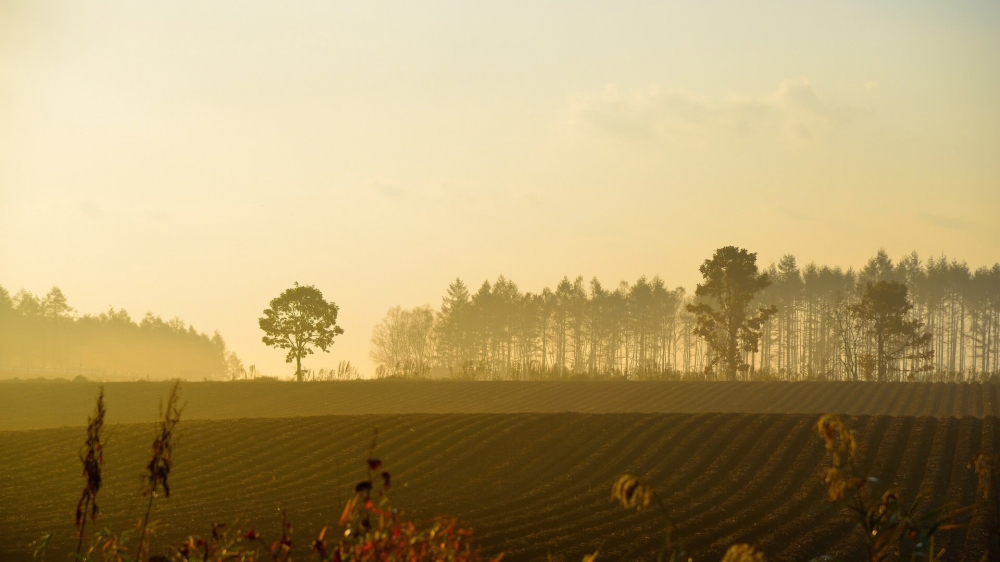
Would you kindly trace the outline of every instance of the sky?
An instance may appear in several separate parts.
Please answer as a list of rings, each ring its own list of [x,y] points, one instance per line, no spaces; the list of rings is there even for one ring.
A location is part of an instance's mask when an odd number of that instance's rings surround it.
[[[459,277],[473,287],[504,274],[526,292],[553,286],[564,276],[597,277],[606,285],[658,274],[669,286],[695,287],[700,263],[725,244],[746,247],[765,265],[788,253],[805,262],[859,267],[881,247],[895,258],[915,250],[924,258],[946,254],[976,267],[1000,262],[1000,4],[994,1],[688,2],[342,2],[6,0],[0,3],[0,286],[43,293],[58,285],[79,313],[98,313],[110,307],[179,318],[208,333],[218,330],[242,360],[268,374],[290,376],[283,352],[264,347],[256,321],[270,300],[295,282],[314,285],[339,306],[343,330],[329,354],[312,355],[304,365],[318,369],[346,360],[372,374],[368,351],[372,328],[392,306],[439,305],[448,283]]]

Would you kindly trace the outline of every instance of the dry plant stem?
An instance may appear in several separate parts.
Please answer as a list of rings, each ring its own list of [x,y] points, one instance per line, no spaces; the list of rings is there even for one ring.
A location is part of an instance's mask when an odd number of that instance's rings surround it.
[[[672,544],[677,531],[676,525],[670,516],[669,511],[664,503],[655,492],[652,492],[652,497],[654,501],[659,508],[666,522],[664,540],[657,557],[657,562],[663,562],[666,555]],[[632,555],[642,546],[638,545],[626,553],[621,560],[631,560]],[[680,552],[675,549],[669,561],[674,562],[679,559]]]
[[[50,532],[45,534],[38,540],[33,542],[31,546],[35,546],[32,556],[32,560],[39,560],[44,562],[47,551],[51,544],[54,535]]]
[[[154,498],[158,489],[162,488],[166,497],[170,495],[168,479],[171,468],[171,457],[173,446],[173,432],[179,422],[183,407],[178,407],[180,381],[176,381],[171,389],[165,409],[161,411],[162,418],[159,423],[159,430],[153,445],[153,455],[147,466],[146,488],[145,492],[149,497],[146,511],[140,523],[140,533],[135,561],[141,561],[148,523]]]
[[[85,531],[86,519],[84,519],[80,525],[78,536],[78,543],[76,549],[76,556],[79,560],[82,546],[83,539]],[[89,510],[89,499],[85,508]]]
[[[135,561],[140,562],[143,549],[143,545],[146,534],[146,529],[153,502],[154,494],[149,494],[149,499],[145,513],[141,521],[141,525],[140,526],[141,530],[138,544],[138,548]]]
[[[666,504],[650,486],[639,478],[631,474],[622,474],[616,481],[612,487],[611,500],[620,502],[625,509],[633,509],[640,510],[655,502],[666,524],[663,543],[657,555],[657,561],[662,562],[668,551],[672,552],[669,561],[674,562],[683,558],[685,554],[681,545],[674,545],[674,538],[677,533],[677,527],[671,516]],[[624,555],[623,560],[629,560],[641,545],[637,545]]]
[[[676,524],[669,515],[669,511],[664,503],[654,491],[652,495],[654,500],[660,509],[663,516],[666,521],[666,532],[663,544],[657,558],[658,562],[662,562],[666,553],[672,544],[674,535],[676,534]],[[676,555],[671,557],[671,560],[677,559]]]
[[[82,543],[85,530],[85,520],[80,526],[78,533],[78,543],[76,547],[75,553],[77,558],[79,558],[81,547],[82,549]],[[89,501],[86,507],[89,508]]]
[[[79,530],[76,551],[76,556],[79,560],[88,515],[91,519],[96,518],[98,510],[96,499],[102,483],[101,468],[103,464],[103,446],[101,442],[101,433],[103,428],[106,411],[104,404],[104,388],[102,384],[96,403],[94,416],[88,419],[87,438],[85,445],[85,452],[80,456],[83,467],[83,473],[87,481],[78,504],[76,514],[76,524]]]

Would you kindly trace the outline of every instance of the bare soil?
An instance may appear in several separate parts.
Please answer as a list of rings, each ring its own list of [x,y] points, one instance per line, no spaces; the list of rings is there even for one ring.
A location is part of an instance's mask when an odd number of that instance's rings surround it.
[[[959,417],[1000,416],[998,385],[953,383],[784,382],[741,382],[737,383],[648,381],[482,382],[385,380],[371,381],[293,383],[264,381],[228,382],[183,382],[182,393],[187,405],[184,415],[186,420],[369,414],[524,413],[783,413]],[[98,391],[95,383],[48,382],[44,383],[4,382],[0,384],[0,430],[31,429],[84,425]],[[167,394],[170,382],[121,382],[105,384],[110,423],[152,422],[157,414],[159,401]]]
[[[302,557],[321,526],[334,524],[363,469],[363,458],[374,426],[382,430],[378,453],[394,476],[393,502],[420,521],[445,512],[471,523],[486,553],[508,552],[508,560],[541,560],[550,552],[570,562],[601,546],[604,560],[651,560],[663,534],[655,511],[627,512],[608,500],[615,476],[627,471],[643,475],[670,504],[695,560],[718,560],[731,543],[748,542],[764,550],[771,560],[806,560],[824,553],[857,560],[860,544],[850,521],[827,507],[816,476],[825,452],[813,429],[815,414],[677,413],[575,413],[429,414],[423,413],[197,421],[182,421],[169,499],[157,500],[152,515],[161,521],[153,551],[178,543],[192,533],[207,533],[213,522],[236,522],[274,540],[281,508],[295,525],[294,544]],[[401,410],[417,408],[416,392],[434,408],[495,409],[606,409],[707,409],[753,404],[759,409],[866,410],[885,402],[900,410],[936,413],[920,416],[863,415],[847,418],[862,442],[862,466],[912,500],[918,493],[928,498],[922,510],[959,507],[975,501],[976,477],[969,464],[976,451],[1000,452],[997,417],[939,417],[982,395],[985,387],[938,385],[761,384],[740,386],[742,393],[727,390],[740,385],[664,384],[413,384],[338,385],[236,386],[250,398],[233,398],[229,416],[240,413],[240,399],[285,413],[284,399],[304,404],[299,414],[325,408],[363,409],[384,402]],[[81,428],[0,431],[0,560],[30,560],[29,543],[48,530],[57,534],[50,560],[61,560],[73,545],[73,511],[83,483],[77,455],[84,436]],[[148,423],[113,426],[106,450],[106,480],[100,496],[101,526],[133,526],[143,507],[138,481],[149,451],[153,429]],[[980,524],[996,518],[983,506],[971,515],[977,526],[947,532],[940,542],[947,561],[978,560],[996,537]],[[186,386],[192,414],[211,403],[209,393],[235,387],[220,385]],[[123,391],[109,385],[108,407],[119,407]],[[478,388],[494,389],[506,398],[486,400]],[[88,391],[79,406],[84,416],[93,394]],[[710,388],[722,393],[721,399],[701,392]]]

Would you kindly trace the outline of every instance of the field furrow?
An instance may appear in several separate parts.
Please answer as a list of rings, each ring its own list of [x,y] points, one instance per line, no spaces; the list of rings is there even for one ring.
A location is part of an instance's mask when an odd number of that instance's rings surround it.
[[[841,512],[827,507],[817,476],[824,454],[811,414],[560,414],[390,414],[182,422],[171,481],[173,495],[154,504],[153,516],[164,523],[156,539],[159,548],[208,529],[214,521],[236,521],[273,537],[281,509],[286,509],[296,528],[297,545],[305,545],[323,524],[334,523],[355,482],[363,476],[363,463],[374,427],[380,428],[378,453],[394,476],[393,502],[419,520],[446,512],[470,522],[487,554],[506,550],[509,560],[541,560],[550,552],[571,561],[601,546],[606,559],[653,559],[663,526],[657,511],[628,512],[609,501],[610,484],[618,474],[631,471],[646,478],[669,504],[695,560],[717,560],[731,543],[748,542],[762,548],[773,560],[805,560],[828,552],[849,559],[862,551],[853,523]],[[972,504],[978,480],[969,466],[976,451],[1000,452],[996,418],[854,416],[845,418],[858,433],[863,456],[858,465],[900,490],[904,498],[926,496],[921,512]],[[72,545],[72,513],[82,484],[76,455],[83,431],[78,428],[0,432],[0,537],[0,560],[30,560],[29,543],[46,531],[56,532],[54,560]],[[153,431],[148,423],[112,426],[106,454],[105,486],[100,495],[103,524],[121,527],[142,513],[139,480]],[[996,543],[996,504],[983,504],[960,521],[973,527],[949,531],[939,539],[947,561],[979,559],[985,547]],[[918,400],[921,394],[903,386],[891,393],[906,392]],[[956,402],[969,399],[956,389]]]

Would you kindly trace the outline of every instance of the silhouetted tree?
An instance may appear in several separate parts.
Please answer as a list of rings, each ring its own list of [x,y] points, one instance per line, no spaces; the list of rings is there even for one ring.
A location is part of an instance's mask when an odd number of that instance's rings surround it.
[[[932,336],[926,348],[912,349],[886,366],[890,378],[900,373],[921,380],[982,380],[1000,375],[1000,264],[971,273],[967,265],[943,257],[922,262],[914,252],[895,262],[882,249],[858,271],[810,264],[800,267],[794,256],[786,255],[763,271],[773,283],[758,291],[749,305],[747,330],[737,330],[738,368],[749,369],[748,378],[853,380],[876,377],[878,356],[873,324],[851,311],[863,299],[866,282],[893,281],[907,285],[912,308],[904,314],[906,322],[919,321]],[[688,297],[682,289],[668,290],[660,279],[641,277],[632,284],[623,281],[612,289],[593,278],[586,287],[582,279],[565,277],[552,289],[547,287],[536,293],[521,293],[513,282],[501,276],[494,283],[484,282],[473,295],[459,279],[450,285],[435,320],[435,363],[459,378],[556,378],[577,375],[640,378],[706,377],[705,366],[714,366],[725,357],[699,336],[699,320],[687,305],[716,305],[713,299],[701,296]],[[761,309],[778,311],[764,319],[756,311]],[[935,350],[930,363],[924,352]]]
[[[70,318],[74,312],[73,308],[69,306],[66,298],[62,292],[58,287],[53,287],[41,302],[41,308],[44,316],[48,318]]]
[[[267,345],[280,349],[288,349],[286,363],[296,362],[296,381],[302,381],[303,373],[301,363],[304,356],[314,353],[312,348],[316,347],[326,352],[333,342],[334,337],[344,332],[336,323],[339,308],[333,303],[325,301],[321,291],[313,286],[301,286],[296,282],[292,288],[286,290],[270,302],[270,307],[264,310],[264,316],[259,319],[259,326],[265,333],[262,341]]]
[[[448,286],[447,295],[443,297],[435,331],[438,359],[451,375],[455,376],[467,369],[471,360],[471,351],[469,347],[468,319],[470,304],[470,295],[466,285],[459,279]]]
[[[894,370],[899,361],[911,353],[915,359],[928,360],[933,356],[933,350],[922,350],[931,340],[931,333],[921,333],[923,323],[916,319],[908,320],[907,315],[913,307],[908,298],[907,286],[897,281],[878,281],[877,283],[867,282],[860,302],[851,307],[851,312],[870,326],[870,335],[874,342],[874,357],[875,376],[878,381],[888,380],[890,370]]]
[[[716,250],[711,260],[706,260],[700,268],[705,283],[697,284],[696,295],[702,300],[696,304],[689,304],[687,309],[698,317],[695,332],[705,340],[712,352],[712,358],[706,366],[706,371],[721,363],[726,379],[736,380],[738,372],[750,370],[751,365],[745,361],[746,353],[757,353],[761,325],[776,311],[776,307],[761,308],[751,316],[750,308],[755,296],[771,282],[766,274],[760,274],[756,265],[756,254],[732,245]]]

